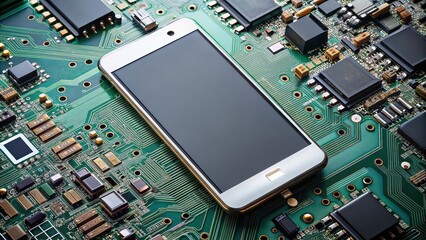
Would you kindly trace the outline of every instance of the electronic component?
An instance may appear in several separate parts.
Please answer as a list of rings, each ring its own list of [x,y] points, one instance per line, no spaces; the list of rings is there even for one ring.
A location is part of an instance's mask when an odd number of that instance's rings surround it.
[[[154,18],[147,12],[143,9],[140,9],[136,11],[131,11],[131,14],[134,20],[141,25],[145,32],[146,31],[150,31],[154,29],[158,26],[158,24]]]
[[[305,78],[309,76],[309,70],[305,65],[301,64],[297,66],[296,67],[294,70],[294,75],[295,73],[296,77],[300,79],[300,80]]]
[[[389,12],[391,5],[388,3],[383,3],[383,4],[379,6],[377,10],[371,14],[372,19],[373,18],[377,18],[385,14],[389,13]]]
[[[411,27],[410,26],[399,30],[389,35],[376,44],[379,49],[380,49],[394,61],[404,68],[407,72],[412,73],[419,71],[426,68],[426,37],[421,34]]]
[[[301,53],[305,54],[327,43],[328,37],[328,28],[315,17],[313,15],[309,15],[302,18],[297,21],[292,23],[288,25],[285,31],[285,37],[298,48]]]
[[[127,228],[124,229],[119,232],[120,238],[122,240],[134,240],[136,238],[135,233],[131,230],[133,229]]]
[[[327,49],[325,53],[326,53],[327,58],[331,61],[333,61],[337,60],[340,56],[340,51],[338,50],[334,47],[331,47]]]
[[[16,120],[16,116],[14,112],[10,110],[6,109],[7,110],[0,110],[0,128],[8,125],[12,123]]]
[[[99,169],[103,172],[105,172],[109,170],[110,169],[108,165],[100,158],[97,158],[93,160],[93,161]]]
[[[416,116],[408,121],[402,124],[398,129],[398,133],[402,135],[406,139],[417,147],[424,153],[426,153],[426,112],[421,112],[423,113],[420,113]]]
[[[138,178],[139,179],[136,179],[132,181],[131,180],[131,184],[137,192],[141,194],[149,190],[150,188],[142,179]]]
[[[58,145],[52,148],[52,151],[55,153],[59,153],[59,152],[64,150],[70,146],[76,143],[76,141],[73,137],[69,138],[63,141]]]
[[[104,223],[105,223],[105,219],[101,216],[98,216],[81,226],[79,229],[85,234],[91,231],[100,225]]]
[[[19,98],[19,94],[18,93],[14,88],[10,87],[9,87],[1,91],[0,92],[0,97],[3,101],[8,102],[12,102]]]
[[[273,219],[275,226],[285,234],[291,238],[295,236],[298,232],[299,230],[299,226],[298,226],[289,218],[287,214],[284,213],[277,216]]]
[[[112,152],[107,152],[109,153],[104,154],[105,157],[114,167],[121,164],[121,160],[118,159],[116,155]]]
[[[314,8],[313,6],[308,6],[296,12],[295,15],[296,16],[299,18],[303,17],[311,13]]]
[[[6,232],[9,238],[13,240],[20,240],[27,239],[27,235],[26,234],[18,224],[7,229]]]
[[[104,224],[100,226],[94,230],[88,233],[87,235],[88,239],[92,239],[96,238],[100,235],[104,234],[108,232],[112,229],[111,225],[107,224],[109,223],[104,223]]]
[[[421,170],[421,171],[417,173],[410,177],[410,180],[414,185],[419,186],[424,183],[426,183],[426,172],[425,170]]]
[[[273,17],[280,15],[282,11],[281,6],[277,4],[274,0],[255,1],[249,0],[218,0],[217,2],[241,24],[245,28],[250,30],[255,26]]]
[[[364,104],[364,108],[369,111],[376,108],[384,103],[388,100],[388,98],[399,94],[401,92],[399,88],[392,88],[386,92],[376,95],[366,100]]]
[[[79,170],[78,170],[73,173],[76,178],[80,181],[81,181],[85,178],[89,177],[90,176],[90,172],[86,169],[88,168],[83,168]]]
[[[50,177],[50,182],[52,186],[56,186],[60,185],[63,181],[63,176],[62,178],[61,174],[58,173]]]
[[[69,138],[53,148],[52,147],[52,151],[56,153],[61,160],[63,160],[79,152],[83,149],[81,145],[80,144],[76,142],[74,138]]]
[[[0,200],[0,208],[10,217],[8,218],[12,218],[18,215],[18,213],[16,209],[12,206],[8,200],[4,199],[5,200]]]
[[[383,114],[383,113],[380,112],[373,115],[373,116],[376,120],[378,122],[385,127],[389,126],[392,123],[390,119]]]
[[[351,108],[370,95],[380,90],[382,86],[380,81],[371,74],[356,61],[353,58],[349,57],[342,60],[330,67],[324,70],[314,77],[314,79],[322,84],[330,92],[347,108]]]
[[[424,99],[425,101],[426,99],[426,82],[421,84],[420,84],[416,86],[415,90],[417,95]]]
[[[54,197],[55,196],[55,192],[54,189],[53,189],[46,183],[45,183],[41,185],[40,188],[44,195],[48,197],[50,199]]]
[[[128,210],[129,206],[128,202],[118,193],[115,191],[113,191],[100,198],[101,204],[100,204],[103,209],[107,212],[109,216],[114,218],[119,216],[126,212]]]
[[[318,10],[327,17],[329,17],[335,14],[341,7],[341,5],[337,2],[334,0],[328,0],[318,6]]]
[[[268,47],[268,48],[271,52],[271,53],[275,54],[285,49],[284,45],[280,42],[278,42],[274,44]]]
[[[344,9],[343,7],[339,12],[338,16],[349,26],[353,28],[357,28],[367,23],[371,20],[371,14],[376,11],[377,11],[377,7],[369,0],[356,0],[346,5]]]
[[[46,202],[47,200],[38,189],[34,189],[30,191],[29,194],[35,199],[38,204],[42,204]]]
[[[342,227],[352,236],[356,239],[379,239],[381,235],[385,234],[391,229],[398,224],[398,220],[370,193],[367,192],[330,214],[337,223]]]
[[[379,18],[375,20],[375,23],[380,27],[387,33],[391,33],[397,30],[402,26],[399,20],[398,20],[394,17],[391,15],[386,15],[384,16]]]
[[[39,135],[56,126],[56,125],[53,121],[49,121],[41,125],[40,126],[33,129],[34,134],[38,136]]]
[[[99,193],[103,191],[105,188],[104,184],[95,176],[93,174],[82,180],[81,183],[83,187],[86,191],[92,198],[99,195]]]
[[[70,190],[63,193],[65,194],[63,194],[66,199],[72,206],[76,206],[78,204],[82,201],[82,199],[78,193],[74,190],[72,189]]]
[[[20,204],[25,210],[29,210],[30,209],[34,206],[30,201],[25,195],[21,195],[16,198],[17,200]]]
[[[353,41],[351,41],[347,38],[342,38],[341,41],[342,43],[351,49],[351,51],[355,52],[353,53],[358,53],[360,49],[351,42]]]
[[[20,181],[15,184],[15,189],[19,192],[23,191],[29,188],[35,184],[34,180],[30,177],[28,177]]]
[[[47,142],[51,140],[56,137],[62,133],[62,130],[60,128],[56,127],[53,128],[45,132],[40,135],[39,134],[39,138],[44,142]]]
[[[50,120],[50,117],[46,114],[44,114],[40,116],[36,119],[27,123],[27,126],[31,129],[33,129],[38,126]]]
[[[12,82],[16,87],[20,87],[32,81],[33,81],[39,77],[39,74],[36,68],[27,60],[25,60],[25,61],[12,67],[8,69],[8,73],[9,77]]]
[[[25,221],[24,221],[27,227],[32,228],[38,225],[43,222],[46,218],[47,217],[46,213],[39,211],[37,212],[31,216],[25,219]]]
[[[352,43],[353,42],[355,46],[359,48],[360,47],[367,42],[370,41],[370,37],[371,37],[370,33],[366,32],[364,32],[357,35],[357,36],[352,39]]]
[[[76,225],[78,227],[84,224],[93,219],[99,215],[97,211],[95,210],[90,210],[86,212],[73,220],[73,221]]]
[[[289,11],[283,11],[281,15],[281,20],[285,23],[289,23],[293,21],[293,16],[291,12]]]
[[[98,28],[105,29],[107,24],[114,24],[115,15],[112,10],[107,7],[102,1],[96,0],[77,0],[73,1],[61,0],[41,0],[41,2],[47,10],[55,16],[58,21],[62,23],[71,34],[77,37],[83,36],[88,37],[90,31],[96,33]]]

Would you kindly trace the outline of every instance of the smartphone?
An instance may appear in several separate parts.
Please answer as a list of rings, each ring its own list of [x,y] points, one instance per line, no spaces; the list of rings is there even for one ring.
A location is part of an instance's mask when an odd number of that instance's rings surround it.
[[[245,212],[326,165],[327,159],[326,155],[320,148],[237,63],[232,60],[227,54],[197,23],[189,19],[180,19],[144,37],[126,45],[102,57],[99,62],[99,68],[117,89],[140,114],[224,209],[235,212]]]

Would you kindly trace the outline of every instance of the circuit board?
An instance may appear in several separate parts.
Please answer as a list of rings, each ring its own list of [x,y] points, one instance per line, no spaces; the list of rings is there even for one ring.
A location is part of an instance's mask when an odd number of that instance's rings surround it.
[[[283,240],[288,239],[426,239],[426,24],[426,1],[412,0],[312,0],[217,1],[187,0],[7,0],[0,3],[0,239],[145,239],[149,240],[186,239],[220,240],[237,239]],[[98,67],[99,58],[110,52],[180,18],[191,18],[220,45],[301,127],[326,153],[329,159],[326,167],[313,176],[245,214],[229,213],[223,210],[159,137],[101,73]]]

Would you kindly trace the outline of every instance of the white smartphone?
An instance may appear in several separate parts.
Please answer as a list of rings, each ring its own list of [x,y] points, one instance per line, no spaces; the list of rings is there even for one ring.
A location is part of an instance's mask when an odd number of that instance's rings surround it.
[[[180,19],[142,38],[124,46],[100,58],[99,67],[103,73],[127,100],[142,116],[192,173],[223,207],[228,211],[245,212],[317,170],[325,166],[327,161],[327,156],[248,74],[228,56],[226,52],[191,19]]]

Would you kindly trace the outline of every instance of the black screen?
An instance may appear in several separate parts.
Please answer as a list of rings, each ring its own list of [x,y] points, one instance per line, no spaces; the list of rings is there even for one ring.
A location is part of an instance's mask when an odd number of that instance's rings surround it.
[[[158,123],[216,187],[221,192],[225,191],[282,160],[310,144],[266,98],[255,89],[251,82],[206,39],[198,30],[160,49],[125,66],[113,73]]]
[[[16,160],[18,160],[23,157],[33,152],[30,147],[26,144],[22,138],[19,137],[6,144],[4,146],[11,154]]]

